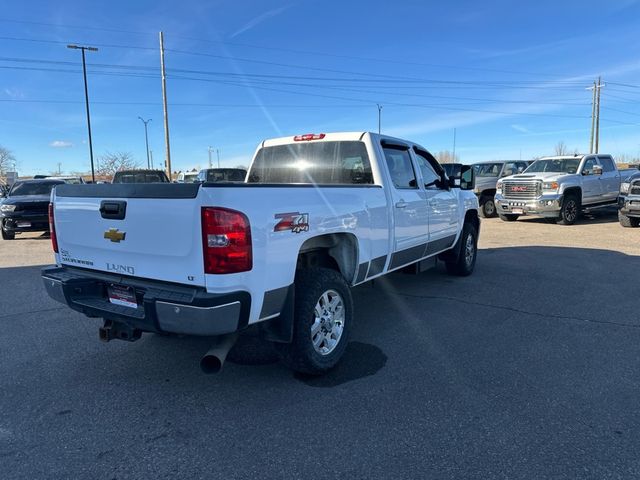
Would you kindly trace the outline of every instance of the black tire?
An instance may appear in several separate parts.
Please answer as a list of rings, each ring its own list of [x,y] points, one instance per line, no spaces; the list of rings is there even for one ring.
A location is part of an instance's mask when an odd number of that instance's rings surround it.
[[[578,220],[580,213],[581,206],[579,196],[572,194],[568,194],[570,195],[565,196],[562,202],[559,219],[558,219],[557,223],[561,225],[572,225]]]
[[[500,214],[499,217],[502,221],[511,222],[512,222],[516,221],[519,217],[519,215],[517,214]]]
[[[1,235],[3,240],[14,240],[15,238],[15,233],[11,232],[6,232],[0,225],[0,229]]]
[[[479,215],[484,218],[493,218],[497,216],[497,213],[493,196],[482,196],[480,199],[480,208]]]
[[[348,343],[353,323],[353,303],[350,288],[339,272],[326,268],[310,268],[299,270],[296,275],[295,286],[294,327],[292,343],[276,343],[275,346],[282,360],[288,367],[297,372],[314,375],[323,374],[335,366],[343,355]],[[330,352],[322,354],[313,346],[312,327],[316,321],[315,310],[324,294],[330,291],[337,292],[342,301],[344,314],[342,332],[337,342]]]
[[[632,217],[622,214],[619,210],[618,213],[618,217],[620,225],[626,228],[635,228],[639,226],[640,226],[640,218]]]
[[[453,249],[457,254],[455,260],[445,262],[447,273],[458,276],[469,276],[473,271],[475,266],[477,255],[477,248],[478,234],[476,228],[470,223],[466,223],[459,239]]]

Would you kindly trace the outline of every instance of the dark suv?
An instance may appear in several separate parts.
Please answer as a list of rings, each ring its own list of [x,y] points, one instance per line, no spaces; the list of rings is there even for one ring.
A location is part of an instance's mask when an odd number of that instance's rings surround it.
[[[48,208],[52,189],[57,185],[65,184],[63,180],[40,179],[19,181],[14,184],[7,195],[0,204],[0,227],[1,235],[4,240],[13,240],[16,234],[27,232],[49,232]]]
[[[640,171],[631,176],[621,184],[621,188],[618,200],[618,216],[620,224],[624,227],[636,227],[640,226]]]

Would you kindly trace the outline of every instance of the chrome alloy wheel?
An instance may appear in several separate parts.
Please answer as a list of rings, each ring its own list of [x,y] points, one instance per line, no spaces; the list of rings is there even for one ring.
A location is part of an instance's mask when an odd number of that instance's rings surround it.
[[[334,290],[327,290],[320,297],[314,309],[314,321],[311,327],[311,338],[315,351],[324,356],[329,354],[334,351],[340,340],[344,329],[345,313],[345,307],[344,302],[339,293]]]
[[[467,266],[471,266],[475,255],[475,250],[476,248],[473,235],[468,233],[464,246],[464,254],[465,262]]]
[[[576,220],[578,212],[576,201],[572,199],[568,199],[567,204],[565,210],[565,219],[570,222],[572,222]]]

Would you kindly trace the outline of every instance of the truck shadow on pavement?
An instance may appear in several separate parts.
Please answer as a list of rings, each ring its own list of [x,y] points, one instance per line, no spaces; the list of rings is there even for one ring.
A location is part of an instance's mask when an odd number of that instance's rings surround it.
[[[604,207],[600,208],[597,208],[581,214],[575,223],[576,225],[585,224],[595,224],[618,223],[617,208],[615,207]],[[554,224],[551,220],[541,217],[532,217],[522,216],[516,221],[520,222],[543,223]],[[494,220],[500,221],[498,218]]]

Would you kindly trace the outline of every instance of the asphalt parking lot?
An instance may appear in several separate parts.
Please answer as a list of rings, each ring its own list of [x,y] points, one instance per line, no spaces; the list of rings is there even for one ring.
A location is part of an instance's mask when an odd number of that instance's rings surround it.
[[[620,228],[614,212],[603,212],[570,227],[549,224],[534,218],[507,224],[495,218],[483,221],[476,273],[468,278],[449,277],[442,268],[417,276],[398,274],[354,289],[358,324],[342,365],[323,378],[307,378],[294,375],[249,338],[243,340],[219,376],[205,376],[197,366],[209,340],[145,335],[138,343],[98,342],[99,319],[88,319],[47,298],[40,281],[39,266],[51,263],[50,242],[35,235],[0,243],[0,477],[5,478],[402,478],[636,478],[640,477],[640,321],[637,290],[640,253],[640,230]]]

